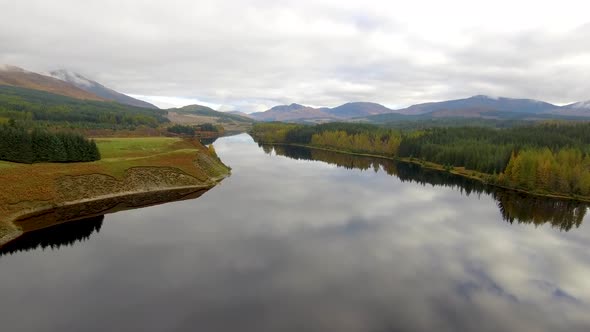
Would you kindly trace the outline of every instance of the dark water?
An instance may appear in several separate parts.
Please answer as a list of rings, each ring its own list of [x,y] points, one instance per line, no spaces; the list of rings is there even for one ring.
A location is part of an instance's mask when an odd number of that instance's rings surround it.
[[[3,248],[0,257],[0,331],[590,331],[590,232],[585,205],[571,202],[540,199],[492,189],[445,173],[424,171],[416,166],[305,149],[278,147],[259,147],[246,135],[218,139],[215,144],[218,155],[233,168],[233,175],[201,198],[109,215],[41,231]]]

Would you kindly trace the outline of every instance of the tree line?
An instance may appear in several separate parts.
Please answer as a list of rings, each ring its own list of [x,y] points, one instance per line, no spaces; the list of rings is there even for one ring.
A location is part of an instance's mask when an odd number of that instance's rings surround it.
[[[36,128],[37,129],[28,130],[23,127],[4,125],[0,125],[0,160],[29,164],[43,162],[82,162],[95,161],[100,159],[100,153],[95,142],[75,133],[63,132],[54,133]]]
[[[460,168],[476,172],[476,176],[487,182],[513,188],[544,194],[559,194],[571,196],[590,196],[590,123],[554,122],[507,128],[463,127],[433,128],[402,131],[364,124],[346,123],[334,123],[312,126],[293,124],[269,123],[256,124],[251,133],[259,143],[277,143],[300,144],[356,153],[363,153],[435,163],[447,169]]]
[[[412,163],[406,163],[393,160],[339,153],[332,151],[313,149],[299,146],[279,145],[262,145],[263,150],[268,154],[275,154],[299,160],[311,160],[324,162],[344,168],[378,172],[381,170],[392,176],[396,176],[403,182],[414,182],[424,186],[429,185],[448,187],[459,190],[467,196],[485,193],[493,197],[497,202],[498,207],[504,220],[510,223],[532,223],[536,225],[541,225],[547,223],[558,229],[565,231],[580,227],[588,210],[588,204],[571,200],[551,199],[530,195],[525,195],[512,191],[486,185],[477,181],[446,172],[437,171],[424,168]]]
[[[171,133],[193,137],[195,136],[197,132],[211,132],[218,133],[220,128],[210,123],[204,123],[196,126],[176,124],[167,128],[167,131]]]
[[[397,152],[401,139],[401,132],[397,130],[383,128],[365,124],[343,123],[330,123],[313,126],[293,124],[271,123],[263,123],[254,125],[252,132],[253,136],[261,143],[285,143],[311,145],[319,147],[336,149],[338,150],[359,153],[373,153],[394,156]]]
[[[569,193],[575,195],[586,196],[590,196],[590,156],[575,148],[567,148],[561,149],[555,152],[547,148],[541,149],[526,149],[517,153],[513,153],[504,172],[500,174],[497,181],[501,184],[512,186],[529,190],[535,190],[545,192]]]

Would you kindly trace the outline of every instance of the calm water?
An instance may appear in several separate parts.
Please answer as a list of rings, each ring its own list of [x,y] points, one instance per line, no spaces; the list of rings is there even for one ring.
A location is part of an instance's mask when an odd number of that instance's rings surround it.
[[[258,147],[247,134],[217,140],[214,145],[221,158],[234,169],[231,177],[199,199],[114,214],[61,226],[30,235],[4,249],[0,258],[0,330],[5,331],[474,331],[590,331],[590,234],[586,206],[567,202],[533,199],[491,189],[445,174],[422,171],[417,167],[305,149]]]

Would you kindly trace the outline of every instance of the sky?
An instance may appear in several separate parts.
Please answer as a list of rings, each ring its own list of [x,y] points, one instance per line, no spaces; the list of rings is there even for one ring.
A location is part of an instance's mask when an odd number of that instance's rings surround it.
[[[349,101],[372,101],[397,109],[418,103],[483,95],[539,99],[558,104],[590,100],[590,4],[587,0],[536,1],[522,0],[473,1],[463,0],[430,1],[258,0],[166,0],[111,0],[91,1],[69,0],[0,0],[0,64],[11,64],[33,71],[47,72],[59,68],[73,70],[116,90],[150,101],[161,107],[179,106],[200,103],[225,111],[234,110],[246,112],[262,111],[278,104],[300,103],[305,105],[334,107]]]

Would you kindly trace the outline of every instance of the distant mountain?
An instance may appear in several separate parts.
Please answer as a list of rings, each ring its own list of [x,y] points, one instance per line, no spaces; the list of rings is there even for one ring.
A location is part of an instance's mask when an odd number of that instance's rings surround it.
[[[5,65],[0,67],[0,85],[12,86],[16,87],[43,91],[77,99],[88,100],[105,101],[106,98],[101,97],[62,80],[51,77],[28,71],[18,67]]]
[[[295,112],[309,107],[302,105],[294,103],[293,103],[289,105],[279,105],[274,107],[269,110],[265,111],[267,112],[271,111],[277,113],[282,113]]]
[[[132,106],[155,109],[159,109],[154,105],[141,100],[136,99],[106,87],[77,73],[63,69],[50,72],[51,76],[60,80],[70,83],[78,88],[108,100],[112,100],[124,104]]]
[[[548,113],[566,116],[575,116],[590,117],[590,100],[584,101],[571,104],[560,107],[560,108],[549,111]]]
[[[357,102],[349,103],[333,108],[315,108],[298,104],[282,105],[276,106],[264,112],[249,114],[254,118],[261,121],[308,122],[348,121],[380,123],[407,121],[432,121],[438,119],[465,119],[472,119],[476,121],[489,119],[493,120],[510,121],[514,120],[529,121],[553,119],[582,120],[590,117],[590,101],[580,102],[560,107],[547,102],[531,99],[522,99],[477,95],[468,98],[418,104],[403,109],[393,110],[379,104],[366,102]]]
[[[564,106],[563,107],[563,108],[572,109],[579,109],[590,110],[590,100],[587,101],[579,102]]]
[[[298,104],[282,105],[276,106],[264,112],[252,113],[251,116],[256,119],[262,121],[293,121],[316,120],[343,120],[371,115],[387,113],[394,111],[379,104],[366,102],[352,102],[333,108],[315,108]]]
[[[369,116],[356,120],[374,123],[387,123],[409,121],[432,121],[438,119],[461,119],[486,119],[506,121],[511,121],[515,120],[526,121],[557,119],[572,120],[584,120],[590,116],[590,102],[581,102],[561,107],[541,101],[529,99],[498,98],[479,95],[470,98],[414,105],[405,109],[397,110],[391,113]]]
[[[440,112],[440,116],[446,117],[453,116],[457,116],[462,117],[479,115],[483,113],[496,111],[503,112],[513,112],[533,114],[543,113],[558,108],[558,106],[541,101],[529,99],[516,99],[500,97],[492,97],[481,95],[470,97],[470,98],[446,101],[426,103],[414,105],[407,108],[394,111],[394,112],[409,115],[416,115],[428,113]]]
[[[373,115],[391,113],[394,111],[382,105],[376,103],[364,102],[351,102],[328,110],[327,113],[340,117],[345,118],[352,118]]]
[[[251,113],[250,116],[254,119],[261,121],[299,121],[309,119],[329,119],[336,120],[340,118],[332,114],[328,113],[329,109],[325,108],[315,108],[293,103],[290,105],[282,105],[276,106],[264,112]]]

